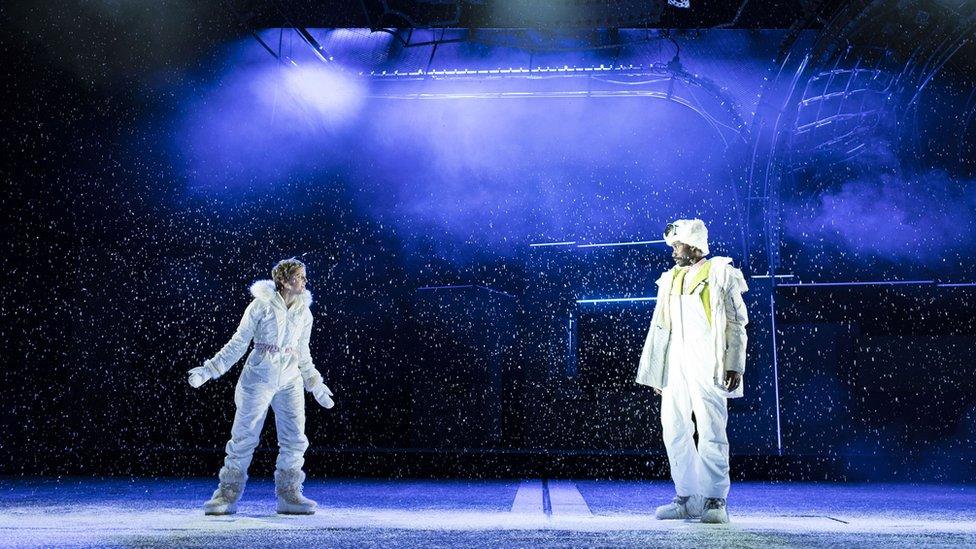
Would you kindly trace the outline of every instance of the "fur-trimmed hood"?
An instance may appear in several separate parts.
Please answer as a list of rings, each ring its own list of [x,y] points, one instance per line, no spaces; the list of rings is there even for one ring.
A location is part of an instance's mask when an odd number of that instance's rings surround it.
[[[251,285],[250,292],[254,298],[269,304],[279,304],[283,306],[283,301],[277,291],[273,280],[258,280]],[[306,308],[311,306],[313,300],[311,293],[306,289],[299,298]]]

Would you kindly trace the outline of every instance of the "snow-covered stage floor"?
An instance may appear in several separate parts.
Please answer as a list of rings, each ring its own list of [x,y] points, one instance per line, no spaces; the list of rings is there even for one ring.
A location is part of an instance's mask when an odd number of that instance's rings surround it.
[[[273,487],[270,479],[252,478],[236,516],[205,517],[200,506],[216,485],[213,479],[174,480],[0,479],[0,546],[349,546],[505,547],[512,546],[683,546],[710,547],[865,546],[976,546],[976,486],[884,484],[862,485],[794,483],[734,483],[729,501],[732,524],[713,526],[690,521],[656,521],[652,516],[654,507],[670,499],[673,487],[667,482],[536,480],[491,481],[307,480],[305,493],[319,502],[320,509],[314,517],[276,516]]]

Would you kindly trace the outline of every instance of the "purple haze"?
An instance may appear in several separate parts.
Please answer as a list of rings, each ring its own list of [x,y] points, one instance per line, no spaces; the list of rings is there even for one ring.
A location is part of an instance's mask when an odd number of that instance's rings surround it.
[[[858,253],[905,260],[925,262],[935,259],[952,249],[970,245],[976,235],[976,191],[973,182],[963,184],[950,178],[943,172],[932,172],[908,179],[889,174],[880,174],[873,178],[847,181],[840,189],[823,194],[812,208],[811,217],[792,217],[788,227],[791,234],[799,240],[822,239],[835,242]]]
[[[190,99],[177,141],[187,163],[189,189],[196,194],[271,194],[278,185],[339,185],[357,206],[359,212],[400,235],[406,243],[418,238],[431,240],[445,251],[478,247],[500,254],[532,242],[570,240],[589,242],[657,239],[667,221],[680,217],[700,217],[708,221],[716,253],[737,254],[738,230],[723,140],[697,113],[673,102],[649,97],[601,98],[536,97],[513,99],[381,99],[366,79],[351,78],[349,72],[326,71],[307,58],[297,67],[277,63],[254,43],[242,42],[227,59],[227,73],[208,90]],[[715,75],[745,91],[761,80],[761,59],[709,55],[704,43],[691,46],[705,66],[725,68]],[[553,83],[542,79],[522,81],[525,91],[544,90]],[[435,92],[445,88],[435,80],[421,83],[422,91]],[[695,54],[686,54],[682,61],[691,70],[697,68]],[[670,48],[658,47],[662,59],[672,55]],[[499,67],[509,66],[502,53],[495,59]],[[478,91],[476,80],[465,89]]]

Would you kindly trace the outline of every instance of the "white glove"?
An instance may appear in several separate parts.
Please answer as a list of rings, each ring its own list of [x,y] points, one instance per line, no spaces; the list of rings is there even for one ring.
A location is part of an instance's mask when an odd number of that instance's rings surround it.
[[[319,383],[312,387],[310,391],[318,403],[325,408],[328,409],[332,408],[335,404],[331,397],[333,394],[329,388],[321,381]]]
[[[212,372],[205,366],[199,366],[188,371],[188,383],[194,388],[198,388],[213,377]]]

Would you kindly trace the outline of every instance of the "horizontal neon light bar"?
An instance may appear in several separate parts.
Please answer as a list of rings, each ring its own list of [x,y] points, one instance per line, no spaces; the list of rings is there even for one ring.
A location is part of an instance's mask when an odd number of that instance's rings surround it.
[[[913,281],[880,281],[858,282],[836,282],[814,283],[792,283],[780,284],[779,287],[801,287],[824,286],[855,286],[878,285],[915,285],[934,284],[935,280],[915,280]]]
[[[468,75],[495,75],[518,74],[559,73],[584,73],[644,70],[644,65],[630,65],[624,66],[607,66],[603,65],[582,67],[573,67],[566,65],[559,67],[513,68],[481,69],[445,69],[406,71],[402,72],[398,70],[390,71],[371,71],[369,76],[445,76]]]
[[[634,302],[656,301],[657,297],[636,297],[634,298],[615,298],[593,299],[584,299],[576,300],[576,303],[582,304],[605,303]]]
[[[784,274],[780,275],[774,275],[774,278],[794,278],[795,275],[791,274]],[[766,279],[770,278],[770,275],[766,274],[768,275],[755,275],[751,276],[751,278],[756,279]]]
[[[538,243],[533,243],[528,246],[532,247],[539,247],[556,246],[571,245],[575,245],[577,241],[567,241],[565,242],[560,242]]]
[[[371,99],[417,100],[498,99],[555,98],[608,98],[631,97],[645,97],[668,100],[690,108],[694,108],[691,102],[675,94],[670,95],[665,91],[637,90],[608,90],[604,91],[592,90],[585,91],[558,91],[546,92],[542,91],[522,92],[503,92],[499,91],[489,92],[447,93],[393,93],[378,91],[365,96]]]
[[[486,291],[503,295],[508,297],[515,298],[515,296],[506,292],[494,289],[486,286],[476,285],[446,285],[442,286],[426,286],[417,288],[417,291],[424,291],[448,289],[482,289]]]
[[[976,287],[976,283],[941,283],[937,285],[940,287]]]
[[[666,241],[664,240],[652,240],[650,241],[640,241],[622,242],[604,243],[582,244],[576,246],[580,248],[601,247],[618,246],[641,245],[663,243]]]

